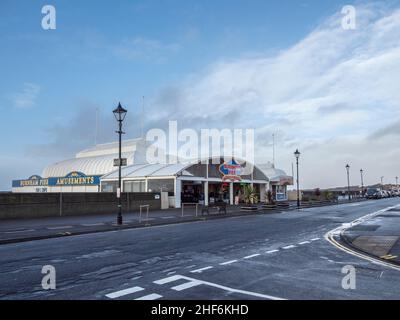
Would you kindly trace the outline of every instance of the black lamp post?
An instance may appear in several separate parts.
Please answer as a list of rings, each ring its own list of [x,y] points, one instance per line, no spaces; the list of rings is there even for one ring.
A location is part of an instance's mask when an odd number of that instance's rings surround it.
[[[350,181],[349,174],[350,166],[348,163],[346,166],[347,174],[348,190],[348,200],[351,201],[350,188]]]
[[[122,134],[125,134],[122,130],[122,124],[124,120],[127,113],[127,110],[126,110],[122,107],[120,103],[119,103],[118,107],[113,111],[113,113],[115,117],[118,122],[118,131],[115,132],[119,134],[119,160],[118,164],[119,170],[119,176],[117,193],[118,203],[118,212],[117,223],[118,225],[122,225],[123,221],[122,216],[122,212],[121,191],[121,169],[122,161],[121,157],[122,151]]]
[[[299,182],[299,161],[300,153],[297,148],[294,154],[296,158],[297,177],[297,207],[300,208],[300,199]]]
[[[360,171],[361,177],[361,196],[363,196],[364,191],[364,187],[363,172],[364,172],[362,168]]]

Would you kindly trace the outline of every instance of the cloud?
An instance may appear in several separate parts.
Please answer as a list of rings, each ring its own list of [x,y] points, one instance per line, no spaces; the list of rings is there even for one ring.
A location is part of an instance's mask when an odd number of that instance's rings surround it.
[[[157,125],[173,118],[178,118],[180,127],[206,128],[213,126],[221,128],[247,127],[256,129],[256,156],[261,161],[270,160],[270,136],[273,131],[280,137],[277,148],[279,165],[289,170],[292,159],[293,148],[298,147],[314,155],[308,164],[314,173],[307,177],[307,187],[327,186],[338,177],[341,169],[332,169],[343,165],[337,161],[349,161],[359,154],[364,154],[364,164],[372,168],[377,167],[372,158],[376,155],[369,142],[371,132],[383,133],[397,130],[393,122],[400,118],[400,91],[397,86],[400,80],[400,10],[387,7],[381,3],[356,6],[358,22],[356,30],[343,30],[341,23],[342,16],[340,12],[329,18],[304,38],[291,47],[274,54],[238,57],[232,60],[220,60],[201,73],[192,75],[174,88],[162,91],[153,101],[150,122]],[[383,152],[379,157],[383,162],[392,163],[394,153],[384,152],[383,146],[398,150],[388,139],[372,146]],[[331,166],[332,172],[326,172],[321,163]],[[381,176],[377,169],[372,169],[376,176]],[[329,146],[329,151],[334,157],[327,154],[325,146]],[[338,159],[337,154],[342,154],[343,158]],[[323,182],[319,177],[325,177]]]
[[[170,57],[178,53],[181,48],[180,44],[174,43],[165,43],[158,40],[139,37],[129,39],[125,39],[118,44],[113,47],[112,51],[117,57],[128,60],[139,61],[150,61],[154,62],[161,63],[165,61]]]
[[[24,87],[21,92],[14,94],[11,98],[15,107],[23,109],[24,108],[30,108],[36,105],[36,100],[42,88],[38,85],[33,83],[24,83]]]

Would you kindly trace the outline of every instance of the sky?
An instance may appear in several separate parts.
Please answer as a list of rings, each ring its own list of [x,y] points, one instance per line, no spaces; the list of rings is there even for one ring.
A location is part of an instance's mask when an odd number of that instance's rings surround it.
[[[290,173],[294,160],[293,153],[297,148],[301,151],[300,164],[301,184],[303,188],[343,186],[347,183],[345,164],[350,163],[352,185],[360,184],[360,168],[364,169],[366,184],[378,183],[383,175],[385,182],[393,182],[400,173],[400,89],[400,1],[247,0],[237,0],[93,1],[45,1],[1,0],[0,5],[0,190],[10,190],[12,179],[22,179],[41,172],[48,164],[74,157],[75,153],[98,142],[116,141],[113,111],[119,101],[129,110],[125,123],[126,138],[135,138],[141,133],[142,101],[144,95],[145,116],[143,120],[145,129],[166,128],[169,120],[177,120],[179,129],[188,128],[254,128],[257,162],[272,161],[272,133],[276,138],[276,166]],[[356,30],[342,29],[342,7],[351,4],[356,8]],[[49,4],[56,8],[56,30],[42,29],[42,7]],[[99,115],[99,128],[96,136],[96,109]]]

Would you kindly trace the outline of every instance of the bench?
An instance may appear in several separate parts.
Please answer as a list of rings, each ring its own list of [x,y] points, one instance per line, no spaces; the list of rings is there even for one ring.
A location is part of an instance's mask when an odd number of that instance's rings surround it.
[[[203,207],[201,212],[202,216],[204,213],[210,214],[209,211],[211,209],[218,209],[218,213],[222,213],[223,211],[226,215],[227,213],[227,209],[226,211],[227,205],[225,202],[216,202],[216,203],[206,206]]]

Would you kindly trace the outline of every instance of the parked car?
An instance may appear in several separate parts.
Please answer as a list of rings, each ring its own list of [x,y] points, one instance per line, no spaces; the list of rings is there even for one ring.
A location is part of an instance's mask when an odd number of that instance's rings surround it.
[[[368,199],[380,199],[382,196],[379,189],[375,188],[367,188],[367,190],[365,194],[365,197]]]

